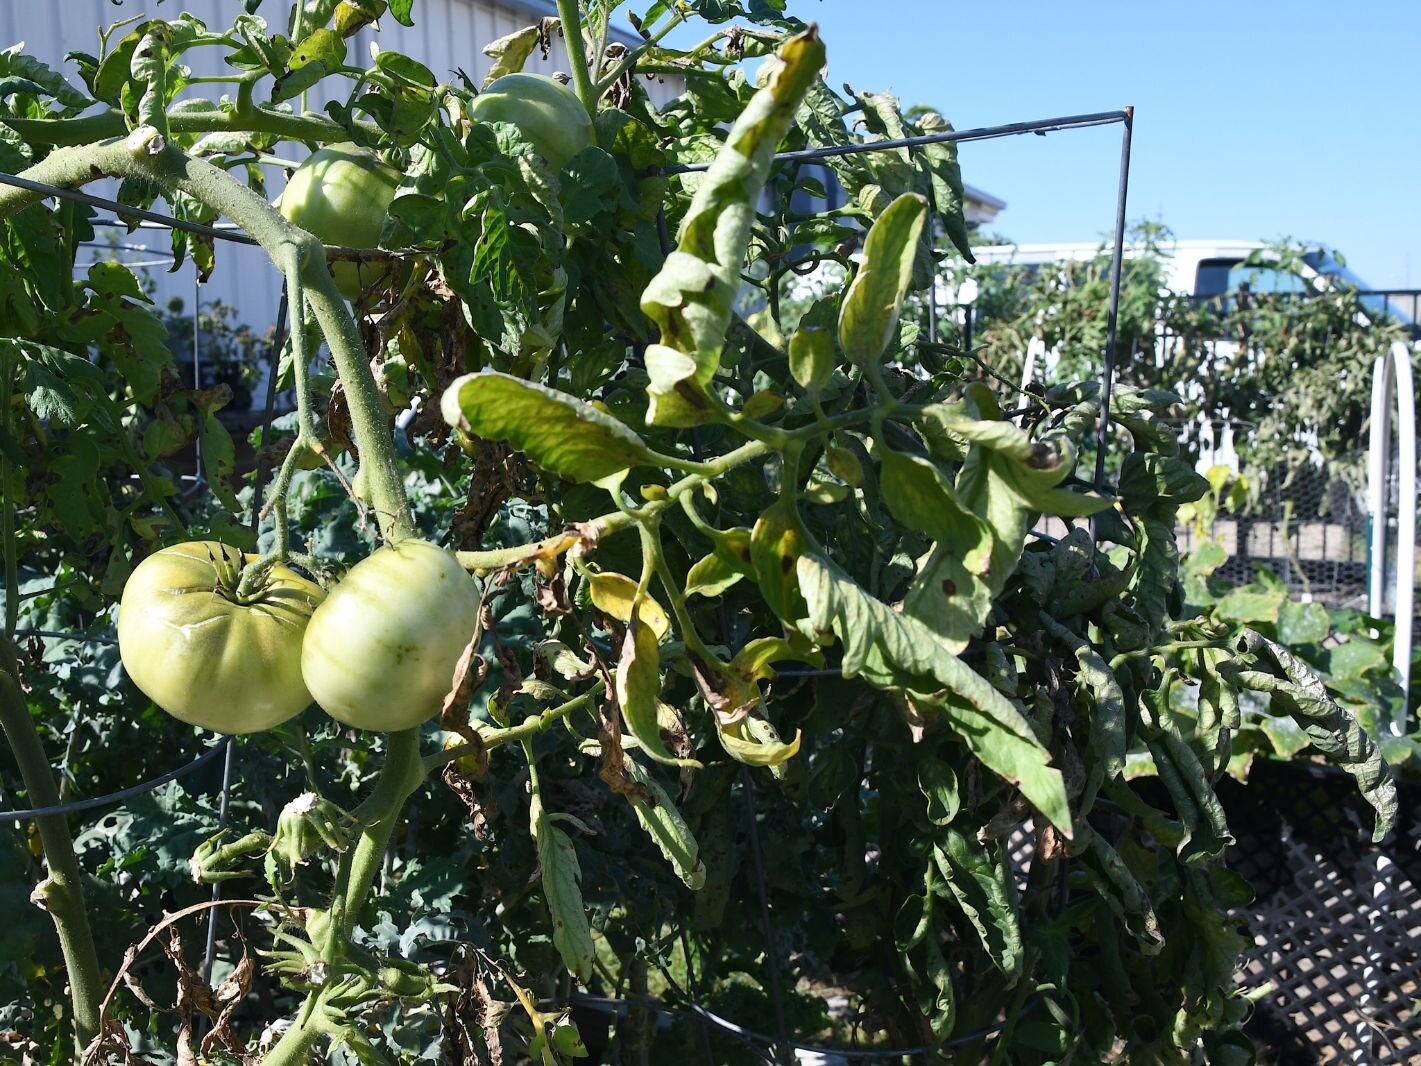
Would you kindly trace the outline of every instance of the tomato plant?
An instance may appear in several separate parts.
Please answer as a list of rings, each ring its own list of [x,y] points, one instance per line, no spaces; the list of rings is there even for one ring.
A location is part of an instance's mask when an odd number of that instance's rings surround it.
[[[436,714],[453,685],[456,664],[475,631],[479,599],[473,582],[451,552],[424,541],[405,540],[383,548],[354,566],[316,610],[299,649],[302,675],[320,706],[340,722],[366,730],[387,731],[413,728]]]
[[[947,120],[872,91],[843,96],[823,80],[826,44],[779,3],[650,4],[634,48],[607,41],[611,5],[558,2],[573,88],[507,89],[549,25],[505,37],[485,91],[385,49],[366,70],[348,64],[348,40],[378,16],[410,19],[410,3],[296,4],[281,25],[247,12],[219,31],[188,15],[124,23],[75,60],[78,83],[12,50],[0,156],[39,187],[0,189],[5,237],[0,443],[6,617],[0,712],[30,802],[58,803],[54,764],[80,765],[90,788],[106,780],[93,753],[139,718],[150,750],[178,750],[181,733],[131,691],[113,659],[82,662],[51,625],[103,637],[125,584],[138,602],[161,546],[202,537],[243,553],[193,601],[238,624],[299,569],[328,586],[299,639],[258,644],[276,658],[237,700],[249,715],[299,660],[301,681],[325,709],[244,740],[227,817],[180,788],[72,832],[61,814],[35,820],[44,864],[13,835],[0,890],[23,901],[35,880],[52,927],[20,926],[32,968],[0,971],[15,1026],[51,1061],[131,1057],[140,1033],[184,1056],[285,1065],[326,1057],[564,1062],[581,1049],[632,1064],[685,1053],[686,1028],[657,1034],[644,1003],[690,985],[713,1008],[812,1029],[836,1024],[807,988],[846,987],[877,1049],[953,1042],[960,1061],[1247,1061],[1237,930],[1225,916],[1247,893],[1223,863],[1229,828],[1215,793],[1248,699],[1354,775],[1385,833],[1395,792],[1373,737],[1270,635],[1189,607],[1174,538],[1176,512],[1208,490],[1161,427],[1176,403],[1168,391],[1071,382],[1019,396],[967,355],[927,344],[901,311],[947,259],[971,257],[953,142],[828,157],[846,206],[804,217],[788,204],[818,183],[777,153],[943,133]],[[112,264],[71,276],[93,210],[42,193],[118,178],[121,200],[203,223],[226,217],[262,246],[287,283],[290,335],[278,369],[297,405],[258,442],[277,473],[260,495],[240,483],[219,390],[183,390],[136,278]],[[378,236],[410,271],[351,310],[318,241],[375,242],[270,206],[263,183],[282,143],[385,160],[391,181],[363,166],[331,170],[390,199]],[[129,628],[126,594],[119,635],[135,681],[171,711],[199,708],[212,675]],[[190,958],[194,915],[225,910],[216,947],[230,969],[214,989]],[[219,101],[188,100],[190,52],[219,54],[236,87]],[[1107,416],[1117,431],[1112,484],[1095,486],[1080,462]],[[572,1020],[571,987],[628,999],[600,1028]],[[790,314],[790,279],[827,260],[845,277]],[[197,435],[212,498],[184,497],[175,456]],[[202,272],[221,266],[202,229],[173,236]],[[351,83],[320,115],[291,107],[307,89]],[[665,45],[668,33],[701,18],[709,33],[690,50]],[[644,78],[683,77],[684,93],[658,108]],[[1059,541],[1035,533],[1042,514],[1070,523]]]
[[[127,580],[119,610],[118,639],[124,667],[137,686],[161,708],[187,724],[231,735],[268,730],[298,715],[312,701],[301,672],[302,637],[314,612],[325,596],[321,588],[280,563],[270,568],[251,591],[238,589],[243,565],[256,560],[218,542],[189,542],[162,549],[140,563]]]

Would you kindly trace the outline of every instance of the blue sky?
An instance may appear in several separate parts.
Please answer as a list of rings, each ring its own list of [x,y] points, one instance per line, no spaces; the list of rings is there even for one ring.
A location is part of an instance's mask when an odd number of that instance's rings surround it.
[[[893,91],[905,102],[935,105],[959,128],[1136,106],[1129,215],[1165,221],[1181,239],[1265,239],[1289,236],[1340,248],[1352,269],[1374,287],[1421,287],[1421,0],[1354,2],[1243,0],[1160,4],[1101,0],[955,3],[950,0],[789,0],[790,12],[818,22],[829,52],[830,84]],[[960,157],[966,181],[1009,202],[993,227],[1019,242],[1094,240],[1112,227],[1120,132],[1118,126],[963,145]]]

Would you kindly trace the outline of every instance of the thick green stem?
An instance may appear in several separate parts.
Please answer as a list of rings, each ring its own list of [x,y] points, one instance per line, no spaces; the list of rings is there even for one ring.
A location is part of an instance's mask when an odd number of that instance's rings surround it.
[[[106,176],[147,178],[166,188],[178,188],[231,219],[258,242],[279,265],[285,261],[293,244],[301,253],[301,276],[308,302],[325,337],[348,398],[354,439],[362,465],[368,465],[369,496],[384,536],[393,542],[412,534],[413,525],[403,486],[403,479],[379,391],[348,307],[339,293],[324,258],[324,250],[317,239],[285,220],[265,199],[218,168],[137,132],[128,139],[57,150],[22,176],[61,187],[75,187]],[[8,187],[0,191],[0,219],[42,198],[40,193]]]
[[[406,800],[425,779],[426,769],[419,752],[420,729],[416,727],[388,734],[385,759],[373,792],[360,806],[357,812],[362,828],[356,844],[342,860],[342,867],[337,882],[337,891],[343,892],[342,939],[348,939],[379,871],[400,811]]]
[[[598,96],[597,87],[592,83],[582,32],[582,26],[578,0],[557,0],[557,10],[570,61],[572,81],[577,95],[591,117],[596,118]]]
[[[80,1050],[87,1046],[98,1032],[102,995],[97,955],[86,911],[79,868],[65,815],[50,815],[35,819],[48,869],[48,876],[36,889],[30,898],[49,913],[57,932],[69,982],[74,1014],[75,1037]],[[30,803],[43,808],[59,804],[60,799],[51,768],[16,678],[10,672],[12,647],[7,640],[0,643],[0,654],[7,660],[0,664],[0,724],[18,763]]]
[[[249,132],[273,134],[284,138],[327,143],[342,142],[351,139],[347,130],[325,116],[312,113],[296,115],[254,107],[235,110],[179,112],[168,114],[169,130],[175,134],[218,132]],[[6,123],[31,145],[63,147],[84,145],[110,138],[124,136],[128,131],[124,116],[116,110],[76,118],[56,119],[7,118]],[[244,83],[238,90],[248,89],[250,83]]]
[[[305,1002],[299,1014],[277,1043],[261,1060],[261,1066],[306,1066],[311,1062],[310,1050],[322,1034],[323,1030],[319,1024],[320,1012],[317,994],[313,992]]]
[[[49,912],[58,936],[70,984],[76,1043],[81,1052],[97,1033],[102,993],[96,952],[83,897],[81,877],[65,815],[51,815],[35,819],[49,873],[31,898]],[[0,457],[0,545],[4,554],[5,631],[0,640],[0,724],[19,767],[32,806],[53,807],[63,801],[16,674],[12,672],[19,656],[11,640],[17,626],[19,606],[18,555],[14,517],[15,498],[10,489],[11,469],[10,460]],[[0,430],[8,427],[14,368],[7,357],[0,366]]]

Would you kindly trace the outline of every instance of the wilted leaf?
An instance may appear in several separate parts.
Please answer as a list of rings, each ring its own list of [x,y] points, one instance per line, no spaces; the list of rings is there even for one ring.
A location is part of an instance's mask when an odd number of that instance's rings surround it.
[[[506,441],[548,470],[579,481],[595,481],[635,465],[652,462],[651,452],[638,436],[620,421],[587,403],[562,392],[493,371],[487,370],[457,378],[442,395],[441,410],[447,423],[482,438]]]
[[[896,333],[899,314],[911,279],[918,241],[927,215],[928,202],[921,195],[905,193],[893,202],[873,224],[865,241],[864,259],[843,301],[839,322],[839,342],[847,357],[860,366],[878,363]]]
[[[690,889],[699,890],[705,885],[706,869],[700,858],[697,843],[681,815],[661,785],[642,767],[630,758],[626,758],[625,764],[627,775],[651,796],[650,803],[630,791],[625,793],[635,812],[638,821],[657,845],[663,855]]]

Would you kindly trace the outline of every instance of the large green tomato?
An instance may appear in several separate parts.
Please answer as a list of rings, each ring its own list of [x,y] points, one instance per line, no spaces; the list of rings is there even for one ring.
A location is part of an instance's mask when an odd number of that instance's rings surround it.
[[[222,733],[237,734],[267,730],[296,716],[313,701],[300,674],[302,638],[313,612],[325,595],[322,589],[281,564],[273,567],[263,587],[247,598],[239,598],[236,591],[242,565],[256,559],[217,541],[175,544],[148,557],[131,574],[122,593],[117,629],[122,662],[135,684],[164,711],[189,724]]]
[[[593,124],[586,110],[574,92],[551,78],[531,73],[512,73],[496,79],[475,98],[470,108],[471,117],[484,122],[504,122],[518,127],[524,137],[554,169],[559,170],[577,152],[595,143]]]
[[[350,143],[320,148],[292,173],[278,203],[283,216],[327,244],[366,248],[377,247],[381,230],[402,175],[363,148]],[[355,300],[364,289],[383,281],[389,272],[384,264],[333,261],[330,266],[340,292],[349,300]]]
[[[381,549],[354,566],[313,614],[302,648],[302,674],[315,700],[331,716],[344,724],[371,731],[394,731],[417,726],[437,713],[452,685],[455,668],[475,629],[479,604],[476,585],[451,552],[424,541],[408,540]]]

